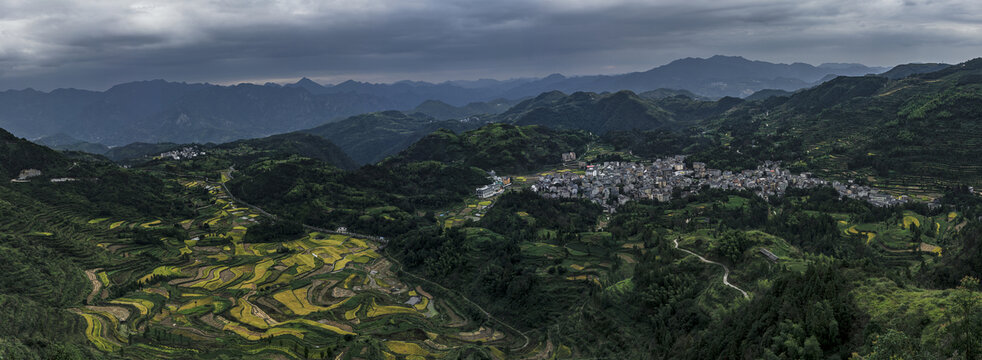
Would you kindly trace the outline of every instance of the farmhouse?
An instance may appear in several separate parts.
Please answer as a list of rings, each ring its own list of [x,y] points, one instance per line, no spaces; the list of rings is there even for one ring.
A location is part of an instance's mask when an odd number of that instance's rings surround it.
[[[766,248],[762,248],[758,251],[766,257],[771,261],[776,263],[778,261],[778,257],[767,249]]]
[[[475,195],[480,198],[486,198],[494,196],[502,192],[506,187],[510,186],[512,182],[510,177],[499,177],[493,170],[488,172],[488,177],[492,182],[491,184],[480,187],[475,190]]]
[[[476,193],[477,197],[482,198],[486,198],[491,197],[497,194],[501,189],[495,184],[491,184],[480,187],[476,189]]]

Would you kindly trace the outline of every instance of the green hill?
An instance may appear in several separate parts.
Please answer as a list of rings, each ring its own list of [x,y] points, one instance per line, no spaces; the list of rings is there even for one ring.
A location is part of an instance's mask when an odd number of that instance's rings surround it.
[[[765,89],[756,92],[744,98],[744,99],[748,101],[763,100],[771,97],[780,96],[789,96],[794,93],[788,91],[776,89]]]
[[[255,139],[241,140],[216,146],[212,149],[228,150],[233,154],[242,154],[235,157],[235,162],[247,164],[254,162],[262,157],[277,158],[289,157],[291,154],[316,159],[342,169],[353,169],[358,166],[343,150],[330,141],[318,136],[302,133],[290,133]]]
[[[145,143],[137,142],[122,146],[111,148],[103,154],[111,160],[121,162],[131,160],[139,160],[140,158],[149,157],[181,147],[182,145],[174,143]]]
[[[5,130],[0,129],[0,174],[2,174],[4,181],[17,177],[21,170],[28,169],[38,169],[44,172],[49,172],[62,169],[69,165],[68,160],[56,152],[46,147],[32,143],[24,139],[18,138]]]
[[[473,102],[463,106],[457,107],[438,100],[428,100],[422,103],[412,110],[406,112],[408,113],[421,113],[439,120],[460,119],[480,115],[492,115],[501,113],[509,109],[519,101],[499,99],[487,102]]]
[[[543,94],[533,99],[522,102],[500,116],[499,121],[513,123],[517,125],[540,125],[553,128],[578,129],[600,134],[614,130],[649,129],[678,126],[669,113],[655,106],[648,100],[641,98],[631,92],[624,91],[616,93],[603,95],[579,92],[568,96],[555,92]]]
[[[480,124],[473,122],[463,122],[452,120],[440,121],[421,114],[408,115],[398,111],[387,111],[354,116],[341,121],[330,123],[304,131],[327,139],[339,146],[358,164],[375,163],[406,148],[415,141],[432,132],[442,128],[459,131],[475,128]]]
[[[906,64],[898,65],[886,72],[878,75],[894,80],[900,79],[917,74],[933,72],[942,70],[950,66],[949,64],[937,63],[912,63],[910,64]]]
[[[193,206],[184,195],[185,187],[141,172],[124,169],[103,159],[91,160],[85,157],[67,155],[13,136],[0,128],[0,172],[7,176],[0,184],[0,267],[0,279],[0,357],[31,359],[61,358],[68,359],[100,359],[104,357],[85,336],[86,322],[70,309],[81,307],[92,288],[82,270],[115,266],[129,268],[151,264],[156,260],[152,256],[142,255],[125,258],[107,251],[97,244],[122,238],[132,239],[134,232],[110,233],[104,230],[110,224],[91,225],[91,219],[132,219],[139,222],[147,222],[151,219],[172,219],[187,216],[193,212]],[[27,168],[41,169],[41,175],[30,178],[28,182],[11,183],[7,180]],[[48,180],[62,177],[72,178],[74,181],[52,182]]]
[[[708,98],[702,97],[693,93],[690,91],[682,89],[667,89],[663,88],[642,92],[637,95],[643,98],[656,100],[670,97],[681,96],[687,97],[693,99],[704,100],[708,100]]]
[[[898,186],[915,190],[941,187],[957,183],[982,184],[982,170],[976,162],[982,154],[982,124],[978,120],[982,115],[982,58],[931,73],[915,75],[899,80],[891,80],[881,77],[838,78],[814,88],[798,92],[785,101],[774,101],[748,105],[737,111],[713,120],[706,128],[719,134],[727,133],[734,139],[728,143],[729,150],[764,159],[770,153],[782,153],[781,158],[798,162],[804,168],[825,173],[864,177],[868,176],[885,186]]]
[[[438,161],[446,163],[457,163],[505,173],[525,172],[535,170],[545,165],[561,163],[561,154],[568,151],[583,153],[587,143],[593,140],[592,136],[581,131],[563,130],[554,130],[539,126],[518,126],[506,124],[489,124],[477,129],[465,132],[459,135],[447,130],[440,130],[424,137],[399,154],[385,161],[383,166],[425,161]]]

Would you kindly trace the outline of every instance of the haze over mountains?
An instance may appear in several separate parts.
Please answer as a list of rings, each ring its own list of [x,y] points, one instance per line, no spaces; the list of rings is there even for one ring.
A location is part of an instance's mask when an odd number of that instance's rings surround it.
[[[115,146],[136,142],[220,142],[263,136],[309,128],[358,114],[386,110],[417,110],[441,120],[504,111],[519,100],[555,90],[570,93],[578,91],[600,92],[626,90],[637,92],[667,88],[685,90],[705,97],[746,96],[763,89],[798,90],[839,75],[862,75],[882,72],[887,69],[854,64],[776,64],[737,57],[715,56],[707,59],[693,58],[680,59],[648,71],[624,74],[568,77],[556,74],[540,79],[453,81],[436,84],[406,81],[389,84],[376,84],[348,81],[335,85],[323,85],[306,78],[286,86],[245,84],[227,86],[167,82],[162,80],[132,82],[118,85],[103,92],[73,89],[58,89],[47,93],[30,89],[0,91],[0,126],[19,136],[30,138],[66,134],[78,141]]]

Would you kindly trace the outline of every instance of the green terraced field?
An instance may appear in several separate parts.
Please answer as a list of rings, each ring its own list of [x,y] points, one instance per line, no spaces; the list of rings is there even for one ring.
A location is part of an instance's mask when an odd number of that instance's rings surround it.
[[[261,216],[247,208],[239,207],[221,191],[215,191],[212,183],[182,180],[186,188],[213,186],[211,205],[200,208],[198,217],[172,222],[161,220],[146,222],[110,219],[78,219],[90,229],[108,236],[100,245],[115,259],[138,259],[141,253],[161,257],[162,266],[135,260],[111,261],[97,272],[98,287],[109,290],[96,295],[89,305],[74,310],[85,320],[85,337],[100,351],[139,357],[222,354],[248,358],[265,358],[274,354],[290,358],[353,358],[366,351],[387,357],[420,356],[435,359],[460,346],[508,348],[531,355],[534,346],[524,346],[524,339],[504,328],[496,328],[471,321],[446,299],[421,295],[425,289],[438,294],[438,290],[407,282],[398,276],[394,265],[378,253],[379,247],[371,240],[312,232],[297,240],[280,243],[245,243],[235,233],[244,234]],[[139,228],[179,226],[187,230],[188,241],[164,238],[159,246],[143,245],[112,236],[128,230],[124,227],[105,227],[104,222],[141,224]],[[401,339],[366,346],[361,340],[383,336]],[[129,290],[115,292],[125,283]],[[416,305],[407,304],[412,297]]]

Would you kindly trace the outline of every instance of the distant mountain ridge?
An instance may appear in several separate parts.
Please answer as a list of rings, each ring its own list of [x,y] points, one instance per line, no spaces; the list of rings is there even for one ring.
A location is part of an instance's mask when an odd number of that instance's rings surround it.
[[[176,83],[155,80],[121,84],[103,92],[69,89],[60,89],[47,93],[30,90],[0,92],[0,126],[20,136],[31,138],[64,133],[82,141],[113,145],[121,145],[133,142],[224,142],[244,138],[258,137],[312,127],[338,118],[395,106],[386,100],[367,95],[338,94],[314,95],[303,89],[242,84],[233,86]]]
[[[505,81],[489,80],[470,82],[444,82],[439,84],[404,81],[391,84],[374,84],[349,80],[333,86],[321,85],[307,78],[284,86],[305,88],[314,93],[357,93],[388,97],[397,95],[414,100],[439,100],[458,107],[465,103],[497,97],[511,99],[535,96],[541,93],[556,90],[568,93],[580,91],[595,92],[630,90],[638,93],[660,89],[675,89],[715,98],[727,96],[742,97],[764,89],[777,89],[791,91],[815,85],[823,80],[841,76],[857,76],[881,73],[889,69],[850,63],[827,63],[816,66],[803,63],[779,64],[762,61],[753,61],[737,56],[718,55],[708,58],[684,58],[646,71],[614,75],[566,76],[557,73],[538,79],[522,79]]]
[[[396,111],[385,111],[376,113],[363,114],[340,121],[305,130],[303,132],[323,137],[329,140],[338,146],[358,164],[366,164],[378,162],[388,156],[396,154],[425,136],[440,129],[446,129],[458,132],[474,129],[485,123],[477,121],[469,122],[464,122],[453,120],[438,120],[420,113],[408,114]]]
[[[550,91],[603,93],[629,90],[638,93],[654,91],[651,96],[656,98],[684,92],[696,97],[720,98],[725,96],[744,97],[763,89],[794,91],[840,75],[863,75],[887,70],[855,64],[824,64],[816,66],[801,63],[777,64],[731,56],[715,56],[708,58],[685,58],[645,71],[617,75],[567,76],[555,74],[539,79],[449,81],[436,84],[416,81],[404,81],[388,84],[375,84],[350,80],[334,85],[322,85],[306,77],[293,84],[241,84],[229,86],[167,82],[162,80],[143,81],[120,84],[102,92],[76,89],[61,89],[45,92],[30,89],[0,91],[0,126],[21,137],[34,138],[63,133],[84,142],[115,146],[136,142],[163,142],[186,143],[224,142],[258,137],[310,128],[354,115],[388,110],[419,111],[440,120],[457,119],[484,113],[494,114],[505,110],[511,103]]]
[[[668,64],[654,68],[648,71],[609,76],[605,75],[572,77],[568,78],[555,74],[535,82],[526,83],[512,93],[532,95],[551,90],[557,90],[569,93],[579,91],[588,91],[597,92],[627,90],[642,92],[662,88],[687,90],[699,95],[717,98],[726,96],[743,97],[763,89],[778,89],[791,91],[815,85],[827,75],[839,75],[854,76],[879,73],[887,70],[886,68],[872,67],[856,64],[824,64],[816,67],[805,63],[778,64],[761,61],[753,61],[737,56],[727,56],[718,55],[708,58],[688,58],[676,60]]]

